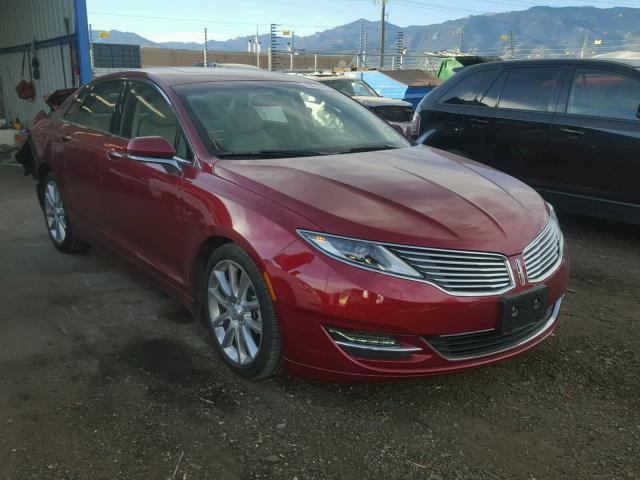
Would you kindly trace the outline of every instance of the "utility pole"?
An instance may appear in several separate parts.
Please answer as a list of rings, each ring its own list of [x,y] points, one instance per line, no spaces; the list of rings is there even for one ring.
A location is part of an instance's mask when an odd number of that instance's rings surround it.
[[[589,34],[585,35],[583,45],[580,53],[580,57],[581,59],[585,58],[586,50],[589,44]]]
[[[280,66],[280,62],[277,56],[278,50],[278,41],[277,30],[279,26],[278,24],[270,24],[270,38],[269,53],[270,51],[269,60],[269,70],[273,70],[274,67]]]
[[[368,31],[364,31],[364,45],[363,52],[362,65],[365,69],[366,67],[367,61],[368,41]]]
[[[464,27],[460,27],[459,34],[459,42],[458,53],[460,53],[464,52],[464,34],[465,30]]]
[[[381,7],[381,26],[380,43],[380,47],[379,66],[380,68],[384,67],[384,59],[385,37],[386,10],[386,4],[388,0],[379,0]]]
[[[290,37],[290,42],[289,46],[290,54],[290,71],[294,71],[294,63],[295,47],[295,43],[294,32],[295,31],[291,30]]]
[[[510,30],[509,35],[509,51],[508,58],[510,59],[514,59],[515,57],[515,34],[513,30]]]
[[[208,67],[207,42],[208,42],[207,35],[207,29],[205,26],[204,31],[204,40],[203,59],[203,65],[205,68]]]
[[[256,52],[256,64],[257,68],[260,68],[260,60],[261,46],[261,42],[259,37],[259,33],[258,26],[256,26],[255,46]]]
[[[392,69],[402,69],[404,61],[404,57],[406,50],[404,44],[404,31],[399,31],[397,35],[396,50],[397,48],[397,56],[399,57],[399,61],[396,65],[395,59],[396,57],[394,54],[393,60],[393,64]]]
[[[364,41],[364,19],[361,19],[360,25],[359,52],[358,56],[357,67],[359,68],[361,67],[363,63]]]

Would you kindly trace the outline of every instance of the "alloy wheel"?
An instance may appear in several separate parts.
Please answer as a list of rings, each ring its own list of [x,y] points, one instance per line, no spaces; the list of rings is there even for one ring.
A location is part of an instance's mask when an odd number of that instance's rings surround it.
[[[215,265],[209,278],[208,289],[208,299],[209,317],[215,338],[228,360],[236,365],[244,367],[252,363],[260,351],[262,336],[262,319],[260,306],[255,287],[246,271],[236,262],[229,260],[222,260]]]
[[[67,233],[66,214],[60,191],[56,182],[50,179],[45,185],[44,192],[44,203],[47,226],[52,239],[56,245],[62,245],[66,238]]]

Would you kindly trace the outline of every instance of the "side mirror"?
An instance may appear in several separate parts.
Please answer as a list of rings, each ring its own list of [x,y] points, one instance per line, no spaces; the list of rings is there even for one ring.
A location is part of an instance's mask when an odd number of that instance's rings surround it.
[[[131,156],[140,157],[154,159],[152,158],[163,159],[172,159],[176,154],[176,152],[172,145],[164,138],[157,136],[151,136],[147,137],[140,137],[134,138],[127,143],[126,152]]]
[[[640,104],[636,113],[636,117],[640,119]]]
[[[176,152],[172,145],[164,138],[157,136],[149,136],[147,137],[137,137],[130,140],[127,145],[124,156],[130,160],[146,163],[150,163],[163,165],[167,170],[172,169],[181,172],[184,165],[191,163],[176,157]]]

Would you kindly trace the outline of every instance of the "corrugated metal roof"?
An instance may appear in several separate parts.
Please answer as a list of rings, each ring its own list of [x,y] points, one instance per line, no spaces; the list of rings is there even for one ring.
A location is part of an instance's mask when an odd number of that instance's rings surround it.
[[[41,41],[66,35],[64,17],[69,18],[70,33],[75,33],[75,13],[73,0],[1,0],[0,5],[0,17],[2,24],[0,31],[0,48],[11,47],[28,43],[34,40]],[[62,59],[60,46],[38,49],[37,54],[40,64],[41,78],[33,81],[36,89],[36,99],[33,103],[19,99],[14,88],[21,79],[22,52],[0,55],[0,80],[2,87],[5,117],[14,120],[17,116],[23,122],[28,125],[35,114],[40,110],[48,108],[42,99],[43,96],[57,89],[66,87],[63,77],[63,65],[66,73],[67,86],[71,86],[71,65],[69,45],[63,45],[64,60]],[[25,78],[29,78],[26,71]]]

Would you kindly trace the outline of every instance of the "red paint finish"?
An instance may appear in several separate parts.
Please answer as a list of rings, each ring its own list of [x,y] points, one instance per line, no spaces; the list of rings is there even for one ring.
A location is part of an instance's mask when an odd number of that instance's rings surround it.
[[[176,155],[176,151],[168,141],[161,137],[153,136],[147,137],[140,137],[132,139],[127,143],[126,152],[132,155],[143,157],[152,157],[170,159]]]
[[[62,115],[74,97],[34,126],[33,139],[37,163],[52,170],[59,179],[76,236],[106,246],[151,273],[161,285],[197,315],[200,249],[212,238],[220,237],[240,244],[269,277],[277,298],[275,307],[281,330],[286,369],[293,374],[330,381],[369,381],[422,376],[459,371],[507,359],[535,346],[555,329],[555,325],[542,336],[507,352],[469,361],[448,361],[425,344],[421,337],[497,328],[499,296],[463,297],[450,295],[428,284],[360,269],[325,256],[299,237],[295,229],[315,230],[343,236],[409,245],[503,253],[513,263],[550,220],[543,200],[525,184],[486,166],[422,146],[393,150],[332,156],[261,160],[219,160],[208,154],[184,108],[170,86],[186,82],[237,80],[247,76],[292,82],[291,77],[233,70],[197,75],[171,72],[155,74],[140,72],[118,74],[106,78],[143,78],[161,88],[173,105],[193,150],[194,162],[180,171],[124,158],[122,153],[158,150],[149,139],[130,140],[63,121]],[[398,360],[362,359],[345,354],[326,333],[326,326],[394,335],[402,345],[420,347],[422,351]],[[564,261],[546,281],[550,304],[561,298],[567,285],[568,263],[565,246]],[[510,294],[533,287],[517,285]]]

